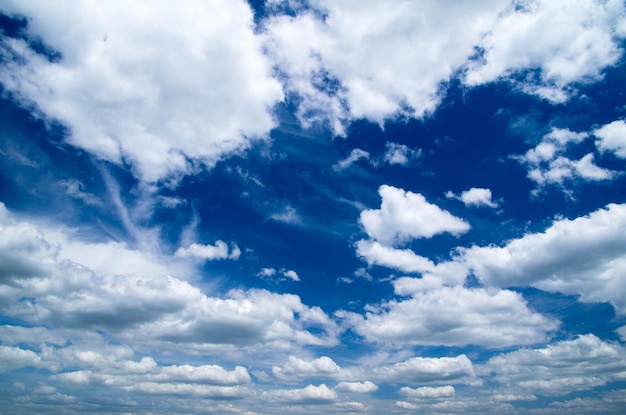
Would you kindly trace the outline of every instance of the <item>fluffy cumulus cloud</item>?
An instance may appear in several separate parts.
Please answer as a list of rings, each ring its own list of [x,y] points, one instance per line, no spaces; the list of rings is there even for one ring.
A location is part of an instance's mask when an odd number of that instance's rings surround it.
[[[539,71],[536,79],[522,76],[521,89],[555,101],[564,101],[569,96],[568,87],[573,83],[599,79],[604,68],[615,63],[621,53],[620,40],[626,36],[625,11],[621,0],[599,2],[592,0],[577,0],[565,8],[560,4],[546,0],[526,2],[504,2],[487,0],[451,7],[443,2],[422,2],[419,6],[399,0],[382,4],[373,0],[340,2],[318,0],[309,2],[310,8],[297,7],[295,16],[277,14],[265,23],[267,45],[281,73],[286,91],[300,96],[298,116],[305,124],[316,121],[327,121],[337,134],[343,134],[347,119],[364,118],[380,123],[400,115],[420,116],[434,109],[440,102],[440,85],[461,70],[465,84],[477,85],[512,76],[523,71]],[[324,80],[336,81],[334,88],[328,88]]]
[[[428,358],[416,357],[400,362],[385,366],[376,367],[373,371],[374,375],[381,380],[413,385],[428,384],[475,384],[480,382],[475,373],[474,366],[470,360],[465,354],[454,357]]]
[[[555,220],[553,224],[543,232],[527,234],[502,246],[480,247],[476,246],[459,250],[459,256],[454,260],[471,271],[487,285],[501,287],[530,285],[548,291],[579,295],[583,301],[610,301],[615,305],[618,313],[622,314],[626,313],[624,274],[626,269],[626,205],[611,204],[606,207],[572,220],[566,219]]]
[[[470,227],[468,223],[435,205],[428,202],[423,195],[386,185],[381,185],[379,191],[382,201],[380,209],[370,209],[362,212],[359,220],[368,236],[375,240],[388,245],[401,244],[415,238],[428,238],[441,233],[450,233],[454,235],[459,235],[468,231]]]
[[[484,32],[495,20],[503,5],[496,1],[487,1],[451,8],[437,2],[420,3],[419,7],[402,1],[382,4],[376,1],[338,2],[320,0],[311,3],[313,10],[302,11],[295,17],[276,15],[265,24],[270,49],[276,60],[278,67],[285,75],[285,88],[303,98],[299,112],[300,118],[305,121],[329,120],[336,133],[343,134],[345,120],[351,118],[366,118],[381,123],[386,119],[401,113],[419,116],[433,109],[439,102],[439,83],[451,76],[455,69],[463,65]],[[336,79],[340,86],[333,90],[322,88],[320,81],[324,78]],[[463,32],[461,37],[451,35]]]
[[[437,288],[414,294],[411,298],[403,300],[392,300],[377,306],[371,305],[367,307],[365,316],[343,311],[337,312],[355,332],[373,342],[395,344],[465,346],[471,344],[494,348],[525,344],[534,344],[546,341],[549,333],[558,327],[558,322],[543,316],[530,309],[521,295],[511,291],[502,290],[470,289],[458,286]]]
[[[446,193],[446,197],[459,200],[463,202],[466,206],[475,207],[485,206],[489,207],[494,208],[498,207],[498,204],[492,200],[492,194],[490,189],[484,188],[471,188],[470,190],[464,191],[459,195],[456,195],[450,191]]]
[[[378,386],[374,383],[370,381],[358,382],[351,382],[343,381],[345,382],[340,382],[336,385],[335,389],[341,391],[356,393],[367,393],[374,392],[378,390]]]
[[[525,2],[514,2],[484,33],[478,45],[480,55],[468,65],[465,82],[471,85],[477,85],[511,75],[518,71],[528,69],[540,69],[539,78],[522,85],[526,90],[553,101],[562,102],[568,98],[567,87],[571,83],[595,80],[601,77],[604,68],[615,63],[621,54],[620,40],[626,36],[625,11],[623,3],[619,0],[600,2],[592,0],[576,0],[567,6],[547,0],[536,0]]]
[[[181,279],[167,275],[101,274],[81,264],[58,257],[59,247],[51,244],[36,226],[13,219],[3,206],[1,234],[0,257],[10,259],[2,262],[0,270],[0,305],[5,315],[23,319],[34,325],[40,324],[58,328],[97,329],[112,333],[131,342],[155,341],[202,345],[221,344],[242,346],[256,344],[288,344],[294,341],[299,344],[334,344],[334,334],[319,336],[307,330],[305,326],[322,328],[327,325],[334,328],[334,323],[320,308],[303,305],[298,296],[275,294],[263,290],[241,291],[235,290],[222,297],[207,296],[200,289]]]
[[[148,181],[155,181],[173,174],[188,173],[197,164],[212,165],[224,155],[247,148],[251,138],[265,136],[275,124],[269,109],[283,97],[280,84],[271,77],[271,65],[263,54],[260,40],[253,32],[252,11],[245,1],[191,1],[175,7],[167,1],[127,3],[119,0],[105,3],[83,3],[61,9],[46,1],[4,1],[0,11],[10,15],[28,16],[28,36],[34,39],[42,38],[61,58],[52,60],[32,50],[24,40],[2,38],[1,52],[8,61],[0,71],[0,82],[28,107],[33,103],[46,117],[59,121],[70,129],[69,142],[111,162],[132,164],[138,176]]]
[[[340,369],[338,365],[330,358],[325,356],[309,361],[298,358],[294,356],[290,356],[287,361],[282,367],[276,366],[272,367],[272,374],[279,378],[294,379],[305,378],[333,378],[339,373]]]
[[[617,120],[603,126],[594,130],[593,133],[598,139],[596,142],[596,146],[603,152],[613,152],[617,157],[626,158],[626,123],[622,120]]]
[[[538,187],[535,193],[540,192],[546,185],[557,185],[565,189],[566,183],[577,179],[585,181],[599,181],[612,179],[618,173],[595,165],[594,153],[589,153],[577,160],[570,159],[567,154],[568,148],[580,143],[589,137],[588,133],[578,133],[565,129],[554,128],[551,132],[545,135],[540,143],[534,148],[527,151],[524,155],[514,157],[528,168],[528,177],[536,183]]]
[[[560,396],[579,390],[587,390],[614,380],[622,380],[626,378],[626,360],[623,345],[603,341],[594,335],[590,334],[580,336],[573,340],[562,341],[540,349],[523,349],[494,357],[480,367],[479,372],[494,373],[494,379],[510,388],[526,393],[553,396]]]

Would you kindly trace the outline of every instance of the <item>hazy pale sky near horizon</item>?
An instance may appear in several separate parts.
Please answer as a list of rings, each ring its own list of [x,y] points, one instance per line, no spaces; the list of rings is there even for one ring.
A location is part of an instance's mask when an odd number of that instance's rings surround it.
[[[153,414],[486,414],[621,414],[626,402],[626,5],[619,0],[481,0],[469,2],[386,0],[286,0],[88,1],[0,0],[0,407],[12,414],[148,413]]]

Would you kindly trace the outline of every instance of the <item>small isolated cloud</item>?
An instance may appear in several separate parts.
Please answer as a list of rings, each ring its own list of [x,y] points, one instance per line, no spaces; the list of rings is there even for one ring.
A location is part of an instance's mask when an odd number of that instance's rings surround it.
[[[489,207],[494,208],[498,207],[498,204],[492,200],[492,194],[490,189],[484,188],[471,188],[470,190],[464,191],[459,195],[457,195],[450,191],[446,193],[446,197],[452,199],[456,199],[462,201],[466,206],[475,207],[485,206]]]
[[[578,160],[572,160],[567,155],[568,148],[573,144],[578,144],[590,136],[586,133],[578,133],[565,129],[554,128],[551,132],[545,135],[540,143],[535,148],[528,150],[524,155],[512,157],[528,168],[528,177],[536,183],[538,187],[534,193],[541,191],[545,186],[556,185],[564,189],[567,182],[578,179],[586,181],[599,181],[613,179],[617,173],[614,171],[602,168],[595,164],[593,153],[589,153]]]
[[[279,271],[273,268],[262,268],[256,275],[262,278],[270,278],[274,277],[278,275],[280,279],[288,279],[294,281],[300,281],[299,276],[296,271],[292,270],[287,270],[283,268]]]
[[[358,382],[349,382],[343,381],[345,382],[340,382],[336,385],[335,390],[354,393],[367,393],[374,392],[378,390],[378,386],[374,383],[370,381]]]
[[[273,268],[262,268],[257,274],[257,276],[265,278],[274,276],[276,274],[276,270]]]
[[[421,150],[417,150],[409,148],[405,145],[391,142],[387,142],[386,145],[386,151],[383,157],[384,161],[390,164],[406,165],[410,163],[411,161],[421,157]]]
[[[603,126],[593,131],[593,135],[597,137],[596,145],[599,150],[605,152],[613,152],[618,157],[623,159],[626,158],[626,123],[622,120],[617,120]]]
[[[60,185],[65,188],[67,194],[72,197],[76,199],[81,200],[85,203],[89,205],[101,205],[101,201],[100,198],[93,194],[88,192],[85,192],[83,183],[78,180],[74,179],[67,179],[59,182],[59,186]]]
[[[270,215],[269,219],[271,220],[288,224],[301,224],[302,220],[298,214],[295,208],[290,205],[286,205],[282,211],[277,212]]]
[[[283,270],[282,273],[285,277],[292,280],[293,281],[300,281],[300,279],[297,273],[293,270]]]
[[[189,258],[191,257],[206,260],[214,260],[231,259],[235,260],[239,258],[241,252],[237,245],[233,243],[231,246],[230,250],[225,242],[219,240],[213,245],[205,245],[194,243],[185,248],[180,248],[175,252],[175,256],[183,258]]]
[[[407,398],[412,399],[428,399],[447,398],[455,396],[455,390],[453,386],[447,385],[449,386],[433,387],[421,387],[417,388],[403,387],[399,390],[399,394]]]
[[[370,155],[367,151],[358,148],[352,150],[348,157],[336,163],[333,167],[334,171],[339,171],[343,170],[347,168],[357,161],[361,159],[369,159]]]
[[[415,238],[429,238],[437,234],[448,232],[454,235],[460,235],[471,229],[468,223],[435,205],[428,202],[423,195],[385,185],[381,185],[379,191],[382,201],[380,209],[374,209],[366,210],[361,213],[359,221],[370,238],[388,245],[402,244]]]

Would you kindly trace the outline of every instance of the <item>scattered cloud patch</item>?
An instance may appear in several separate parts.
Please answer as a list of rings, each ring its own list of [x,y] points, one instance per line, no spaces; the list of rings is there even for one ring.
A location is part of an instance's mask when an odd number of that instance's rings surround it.
[[[91,205],[98,206],[102,204],[100,198],[93,194],[88,192],[85,192],[83,183],[75,179],[67,179],[59,182],[59,186],[60,185],[65,188],[67,194],[72,197],[76,199],[82,200],[85,204]]]
[[[586,133],[576,133],[566,129],[553,129],[550,133],[546,134],[538,145],[533,149],[528,150],[524,156],[514,156],[517,160],[528,168],[528,177],[536,183],[538,187],[533,194],[537,194],[549,185],[556,185],[566,190],[566,183],[578,179],[585,181],[600,181],[613,179],[617,172],[599,167],[595,163],[593,153],[589,153],[578,160],[573,160],[567,157],[568,147],[572,144],[578,144],[590,136]]]
[[[389,164],[407,165],[412,161],[421,157],[422,153],[418,148],[418,150],[412,149],[405,145],[391,142],[387,142],[385,145],[386,147],[386,151],[382,159]]]
[[[256,275],[262,278],[270,278],[274,277],[278,274],[280,274],[279,278],[283,279],[287,279],[293,281],[300,281],[299,275],[293,270],[287,270],[283,268],[279,271],[273,268],[262,268]]]

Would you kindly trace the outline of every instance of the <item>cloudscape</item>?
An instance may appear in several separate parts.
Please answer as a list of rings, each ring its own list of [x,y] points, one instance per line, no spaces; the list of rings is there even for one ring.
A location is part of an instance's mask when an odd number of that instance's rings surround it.
[[[626,7],[622,0],[480,0],[468,2],[386,0],[285,0],[89,1],[1,0],[0,17],[0,412],[14,414],[543,414],[622,414],[626,403]]]

